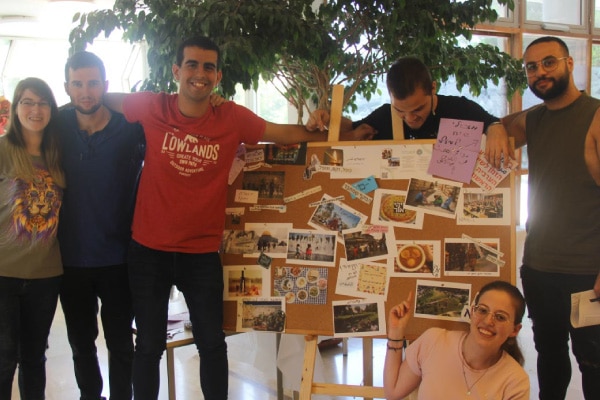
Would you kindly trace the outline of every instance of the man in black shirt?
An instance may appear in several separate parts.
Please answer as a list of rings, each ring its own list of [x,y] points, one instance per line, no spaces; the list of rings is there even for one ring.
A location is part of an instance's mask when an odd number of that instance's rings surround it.
[[[422,61],[414,57],[404,57],[393,63],[387,75],[386,81],[392,102],[383,105],[361,120],[354,122],[343,116],[341,124],[341,132],[354,131],[356,138],[367,136],[374,140],[393,140],[392,111],[403,120],[404,139],[436,139],[441,118],[480,121],[484,123],[484,132],[495,123],[500,122],[498,118],[490,114],[475,102],[464,97],[436,95],[436,84],[433,80],[428,69]],[[329,113],[325,110],[315,110],[311,115],[306,125],[307,130],[324,130],[329,121]]]

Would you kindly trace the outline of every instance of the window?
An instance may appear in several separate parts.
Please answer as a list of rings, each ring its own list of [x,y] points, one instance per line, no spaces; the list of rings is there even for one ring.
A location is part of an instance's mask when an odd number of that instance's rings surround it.
[[[527,21],[537,21],[547,23],[552,23],[568,25],[584,25],[584,14],[583,12],[585,0],[525,0],[525,17]]]
[[[69,44],[66,40],[26,39],[14,39],[9,51],[2,52],[5,46],[0,43],[0,61],[5,60],[2,75],[2,82],[6,97],[11,97],[17,84],[21,79],[31,76],[36,76],[46,81],[50,86],[59,105],[69,102],[69,98],[64,90],[64,67],[68,56]],[[105,41],[97,40],[87,50],[92,52],[99,56],[105,64],[110,91],[119,92],[129,92],[133,86],[146,76],[144,56],[140,46],[132,46],[127,43],[119,41]]]

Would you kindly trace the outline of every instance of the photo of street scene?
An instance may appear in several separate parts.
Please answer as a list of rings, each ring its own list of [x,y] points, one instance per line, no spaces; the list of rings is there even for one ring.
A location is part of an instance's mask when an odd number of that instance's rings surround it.
[[[444,265],[444,271],[446,275],[461,276],[483,275],[488,276],[499,276],[499,266],[503,262],[498,258],[499,243],[498,239],[480,239],[473,240],[458,238],[447,238],[444,242],[444,254],[445,258]]]
[[[355,260],[374,260],[389,257],[394,257],[395,249],[393,245],[394,241],[393,227],[389,226],[384,226],[364,225],[359,228],[343,233],[343,239],[345,247],[346,258],[350,261]]]

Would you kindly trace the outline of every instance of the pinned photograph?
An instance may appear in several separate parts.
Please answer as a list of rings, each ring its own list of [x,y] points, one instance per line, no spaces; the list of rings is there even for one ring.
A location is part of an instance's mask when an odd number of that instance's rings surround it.
[[[377,260],[394,257],[395,248],[394,245],[395,241],[394,230],[393,226],[377,225],[362,225],[361,227],[343,232],[343,238],[345,249],[346,259],[350,261],[360,260],[364,261]]]
[[[231,229],[223,231],[222,250],[225,254],[242,254],[246,257],[258,257],[263,253],[272,258],[285,258],[287,251],[287,239],[288,231],[292,228],[293,224],[289,223],[247,223],[244,230],[235,230]]]
[[[244,171],[242,185],[242,190],[249,191],[255,191],[258,195],[258,199],[283,199],[284,195],[285,177],[285,172]]]
[[[392,276],[405,277],[424,277],[439,278],[441,274],[441,241],[425,241],[417,240],[413,241],[405,240],[398,240],[396,243],[396,249],[393,272]]]
[[[499,251],[499,238],[479,238],[475,239],[457,238],[446,238],[444,245],[445,260],[444,261],[444,274],[450,276],[500,276],[499,267],[504,264]]]
[[[287,243],[287,261],[291,264],[312,265],[328,267],[335,267],[335,256],[337,232],[329,233],[318,230],[310,230],[294,229],[289,231]]]
[[[224,300],[233,300],[242,297],[259,297],[269,295],[271,291],[270,284],[270,271],[258,265],[240,265],[238,266],[224,266],[223,270],[224,292]]]
[[[306,163],[307,149],[307,143],[299,143],[297,144],[284,145],[276,144],[267,144],[265,147],[265,161],[269,164],[303,165]]]
[[[237,312],[236,331],[241,332],[258,331],[281,332],[285,330],[286,319],[285,308],[285,303],[282,298],[272,297],[271,298],[243,299],[238,299]]]
[[[462,321],[462,313],[464,306],[468,306],[470,297],[471,285],[461,283],[417,280],[416,287],[415,316],[423,318],[458,321]]]
[[[364,299],[357,299],[345,301],[332,301],[333,313],[334,337],[358,337],[386,335],[385,314],[385,309],[383,300],[376,301],[372,301]]]
[[[332,231],[340,233],[346,230],[355,228],[365,223],[368,217],[363,214],[344,204],[340,201],[334,200],[332,196],[324,194],[322,198],[323,203],[316,207],[308,223],[312,227],[323,230]]]
[[[463,188],[463,195],[458,202],[457,217],[457,225],[510,225],[511,221],[510,218],[511,212],[510,203],[511,205],[510,188],[497,188],[491,191],[486,191],[479,188]]]
[[[412,229],[423,229],[424,212],[418,210],[405,208],[407,192],[403,191],[384,189],[377,189],[374,193],[374,197],[371,216],[371,224],[388,225]]]
[[[406,208],[415,210],[419,210],[425,213],[450,218],[455,218],[457,206],[461,192],[462,184],[455,182],[432,178],[432,180],[411,178],[407,195]]]
[[[286,303],[307,304],[326,304],[327,299],[328,277],[328,269],[319,267],[283,266],[285,267],[277,267],[274,280],[274,295],[285,298]]]

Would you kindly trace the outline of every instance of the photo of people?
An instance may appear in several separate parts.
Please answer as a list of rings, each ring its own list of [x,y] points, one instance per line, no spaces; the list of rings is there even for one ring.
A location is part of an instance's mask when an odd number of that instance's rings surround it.
[[[444,245],[444,274],[451,276],[499,276],[499,267],[502,263],[498,256],[499,244],[499,239],[480,239],[446,238]]]
[[[394,234],[393,227],[389,226],[375,225],[363,225],[360,227],[343,233],[343,238],[345,249],[346,257],[348,261],[359,260],[376,260],[384,258],[393,258],[395,249],[393,245],[394,241]]]
[[[273,172],[251,171],[245,171],[243,177],[242,190],[249,190],[258,192],[258,199],[282,199],[284,195],[285,177],[285,172]]]
[[[415,316],[425,318],[461,321],[462,308],[469,305],[471,286],[468,284],[464,284],[449,282],[444,282],[417,280],[415,308]]]
[[[464,188],[462,196],[458,204],[457,215],[457,225],[510,225],[510,217],[511,213],[510,204],[510,190],[506,188],[497,188],[492,191],[486,191],[476,188]]]
[[[338,232],[340,233],[345,230],[351,229],[363,224],[367,220],[367,216],[338,201],[329,201],[317,206],[308,223],[311,226],[317,229],[328,230]],[[325,201],[332,199],[332,196],[325,194],[321,200]]]
[[[406,208],[420,210],[426,213],[451,218],[455,217],[458,202],[462,186],[460,183],[436,179],[428,180],[411,178],[409,185],[406,202]]]
[[[281,298],[262,298],[258,299],[238,299],[238,311],[236,325],[237,332],[260,331],[283,332],[286,324],[285,303]]]
[[[335,266],[335,259],[336,239],[337,233],[326,233],[325,231],[309,230],[290,230],[288,234],[287,261],[292,264],[317,265],[332,267]]]

